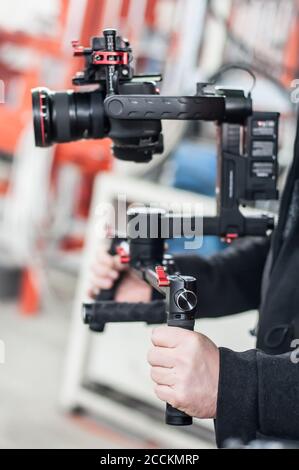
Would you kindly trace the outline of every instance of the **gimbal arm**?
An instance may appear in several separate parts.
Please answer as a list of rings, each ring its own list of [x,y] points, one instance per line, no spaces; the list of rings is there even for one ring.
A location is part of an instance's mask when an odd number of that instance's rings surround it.
[[[192,120],[213,121],[235,123],[244,123],[245,119],[252,114],[252,101],[250,95],[246,97],[243,91],[239,90],[213,90],[213,94],[205,90],[208,84],[202,83],[197,85],[197,92],[196,96],[181,96],[177,97],[173,96],[147,95],[115,95],[107,97],[104,102],[105,111],[107,116],[111,119],[131,121],[129,120]]]
[[[225,100],[221,97],[212,96],[210,97],[193,97],[187,96],[183,97],[172,97],[153,95],[148,96],[136,95],[127,96],[121,95],[116,95],[106,98],[104,104],[106,115],[111,119],[130,120],[140,120],[144,121],[149,120],[199,120],[212,121],[223,120],[225,113]]]

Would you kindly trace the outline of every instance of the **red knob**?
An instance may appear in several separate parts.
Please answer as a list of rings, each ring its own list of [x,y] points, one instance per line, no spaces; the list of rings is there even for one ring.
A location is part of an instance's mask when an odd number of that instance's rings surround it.
[[[168,287],[170,284],[167,274],[164,267],[163,266],[159,266],[157,267],[156,268],[156,273],[158,277],[158,281],[159,287]]]

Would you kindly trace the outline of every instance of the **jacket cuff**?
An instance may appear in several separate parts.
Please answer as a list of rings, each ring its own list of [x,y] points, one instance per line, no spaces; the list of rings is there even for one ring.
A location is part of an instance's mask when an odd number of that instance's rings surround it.
[[[216,439],[218,447],[223,447],[226,439],[233,438],[241,439],[245,443],[256,438],[256,433],[259,427],[258,418],[258,384],[257,361],[257,350],[252,350],[245,352],[238,353],[225,348],[220,348],[220,370],[217,407],[217,415],[215,423]]]

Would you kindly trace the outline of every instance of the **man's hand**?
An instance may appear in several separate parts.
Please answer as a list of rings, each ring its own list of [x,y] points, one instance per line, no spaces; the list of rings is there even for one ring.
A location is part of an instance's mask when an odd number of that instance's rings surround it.
[[[151,299],[151,288],[146,283],[136,276],[133,272],[129,270],[128,266],[121,264],[119,256],[112,256],[103,250],[100,250],[97,256],[97,258],[92,268],[91,286],[87,294],[92,298],[94,298],[99,294],[102,289],[106,290],[112,288],[114,284],[118,279],[121,273],[125,273],[124,280],[119,284],[114,301],[121,302],[149,302]]]
[[[153,346],[148,353],[148,361],[151,366],[151,376],[155,384],[155,392],[159,399],[167,403],[193,417],[204,418],[216,418],[219,371],[219,351],[215,344],[204,335],[179,328],[163,326],[155,329],[152,334],[152,340]]]

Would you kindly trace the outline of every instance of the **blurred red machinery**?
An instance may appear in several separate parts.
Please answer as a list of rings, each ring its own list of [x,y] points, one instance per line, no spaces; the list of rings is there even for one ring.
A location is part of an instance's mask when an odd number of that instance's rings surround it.
[[[13,156],[20,133],[28,121],[28,116],[31,104],[30,89],[37,84],[40,72],[37,60],[33,60],[27,67],[21,70],[17,66],[15,69],[13,57],[8,63],[1,54],[0,58],[1,78],[5,84],[5,105],[0,107],[1,132],[1,152],[7,155]],[[20,31],[10,31],[3,29],[0,25],[0,42],[1,50],[8,46],[14,51],[18,49],[22,51],[30,50],[38,56],[50,56],[62,58],[63,54],[62,41],[64,28],[67,23],[69,0],[61,0],[61,13],[59,19],[59,26],[58,30],[60,34],[56,38],[48,37],[36,37]],[[15,100],[10,99],[11,95],[17,96]]]
[[[41,72],[42,60],[38,60],[43,57],[50,58],[57,58],[61,60],[67,60],[66,55],[63,50],[63,36],[68,20],[70,0],[61,0],[56,37],[51,37],[40,35],[39,37],[20,30],[10,30],[0,25],[0,44],[1,52],[0,56],[1,78],[5,85],[5,101],[0,107],[1,137],[1,145],[0,152],[1,156],[12,160],[21,134],[26,127],[31,117],[31,97],[30,92],[31,88],[37,86]],[[25,313],[32,313],[37,310],[39,303],[39,296],[36,279],[33,270],[29,267],[25,267],[24,272],[21,291],[21,310]],[[30,54],[30,58],[25,67],[20,67],[17,60],[13,57],[14,53],[21,54]],[[0,185],[2,196],[9,192],[10,180],[2,180]],[[11,52],[9,57],[5,54],[7,50]]]

